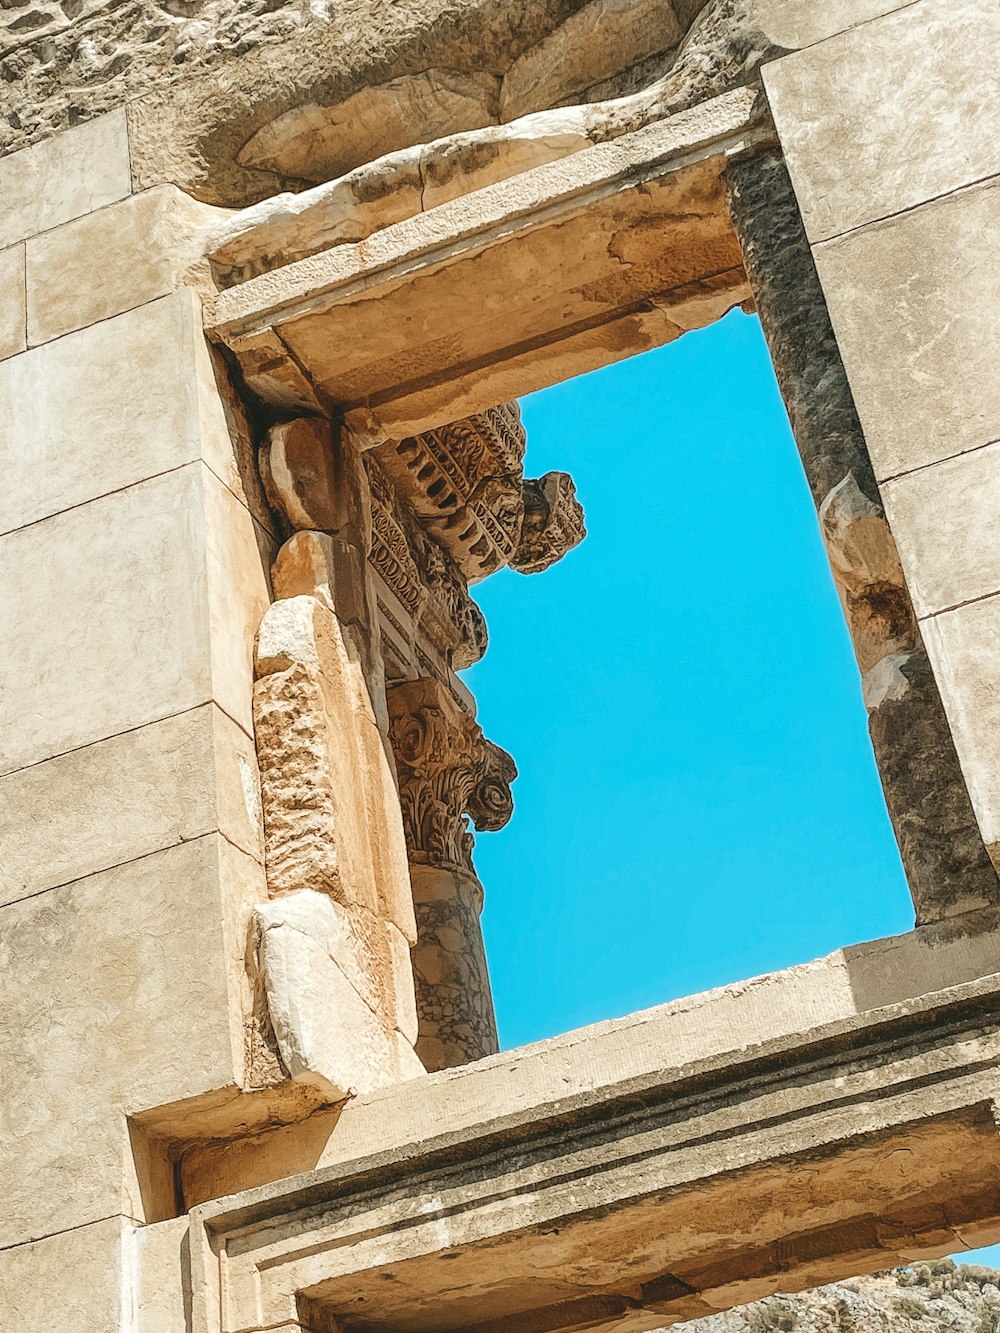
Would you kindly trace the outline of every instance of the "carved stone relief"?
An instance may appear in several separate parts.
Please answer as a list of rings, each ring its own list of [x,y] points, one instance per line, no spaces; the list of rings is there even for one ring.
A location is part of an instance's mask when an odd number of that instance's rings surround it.
[[[391,739],[396,760],[407,852],[412,863],[471,869],[472,839],[465,816],[470,816],[477,830],[497,831],[509,820],[513,807],[510,786],[517,774],[512,756],[485,738],[479,725],[460,707],[447,687],[435,679],[420,679],[391,686],[388,692]]]

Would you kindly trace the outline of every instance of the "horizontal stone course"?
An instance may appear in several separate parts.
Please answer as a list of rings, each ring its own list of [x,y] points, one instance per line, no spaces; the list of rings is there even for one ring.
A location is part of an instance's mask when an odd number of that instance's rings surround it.
[[[0,905],[22,899],[217,830],[251,856],[262,859],[261,822],[253,741],[215,706],[207,705],[71,752],[0,778]]]
[[[128,196],[130,189],[130,170],[125,111],[121,109],[0,159],[0,249],[18,242]]]
[[[877,478],[884,480],[1000,439],[1000,379],[996,372],[996,348],[1000,337],[1000,180],[971,188],[815,248],[816,262]]]
[[[995,95],[993,62],[983,55],[1000,44],[1000,11],[993,0],[922,0],[764,67],[764,79],[808,235],[814,243],[910,208],[1000,172],[1000,101]]]

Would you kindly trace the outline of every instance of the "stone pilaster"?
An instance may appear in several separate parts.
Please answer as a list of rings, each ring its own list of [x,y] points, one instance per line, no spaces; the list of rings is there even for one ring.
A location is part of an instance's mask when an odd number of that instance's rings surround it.
[[[920,924],[1000,902],[997,878],[981,837],[939,693],[905,583],[817,272],[790,181],[782,160],[755,158],[729,168],[730,205],[776,374],[821,523],[861,669],[871,737],[889,810]]]

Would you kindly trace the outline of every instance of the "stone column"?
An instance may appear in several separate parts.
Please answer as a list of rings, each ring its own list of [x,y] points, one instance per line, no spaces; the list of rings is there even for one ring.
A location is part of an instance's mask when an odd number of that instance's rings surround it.
[[[512,810],[510,785],[517,773],[510,755],[484,738],[480,728],[439,680],[427,678],[391,686],[388,695],[391,740],[395,754],[417,925],[417,943],[413,955],[419,1028],[416,1050],[428,1071],[464,1064],[494,1053],[498,1049],[495,1018],[480,921],[484,892],[470,861],[473,841],[465,820],[468,814],[477,830],[498,830],[508,821]]]
[[[885,514],[869,454],[794,193],[783,162],[777,158],[748,160],[729,168],[731,210],[780,387],[814,500],[858,657],[872,741],[889,810],[920,924],[1000,903],[1000,887],[979,831],[952,737]]]

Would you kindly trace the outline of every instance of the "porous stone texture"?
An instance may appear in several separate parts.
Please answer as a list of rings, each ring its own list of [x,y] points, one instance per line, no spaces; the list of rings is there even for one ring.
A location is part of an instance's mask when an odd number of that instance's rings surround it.
[[[866,1275],[799,1294],[779,1295],[721,1314],[679,1325],[689,1333],[851,1333],[862,1328],[867,1333],[927,1333],[928,1328],[947,1328],[959,1333],[989,1333],[1000,1321],[1000,1273],[989,1267],[942,1258],[919,1262],[878,1275]]]
[[[903,7],[914,0],[827,0],[821,5],[812,0],[758,0],[758,12],[763,31],[776,46],[787,48],[805,47],[847,29]]]
[[[863,434],[790,182],[780,161],[757,159],[729,168],[732,210],[772,359],[812,493],[824,519],[824,531],[862,667],[870,729],[886,799],[920,922],[1000,902],[1000,886],[986,851],[937,686],[902,579]]]

